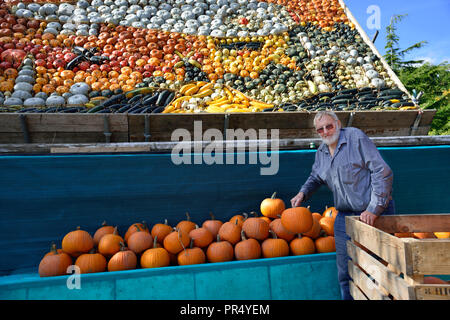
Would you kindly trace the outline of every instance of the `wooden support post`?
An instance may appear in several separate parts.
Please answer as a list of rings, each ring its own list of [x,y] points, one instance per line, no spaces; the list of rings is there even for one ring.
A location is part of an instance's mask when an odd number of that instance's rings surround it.
[[[226,113],[224,116],[224,123],[223,138],[224,142],[226,139],[226,132],[229,127],[229,114]]]
[[[111,141],[111,137],[112,133],[110,132],[109,119],[108,115],[104,115],[104,131],[105,139],[106,143],[110,143]]]
[[[144,117],[145,122],[143,123],[145,124],[144,129],[144,134],[145,142],[149,142],[151,137],[150,130],[149,117],[150,117],[147,113]]]
[[[21,114],[19,117],[21,124],[22,131],[24,136],[24,143],[30,143],[30,138],[29,133],[26,116],[25,114]]]
[[[415,135],[417,131],[422,117],[423,111],[421,110],[420,109],[415,120],[412,127],[411,128],[410,136],[414,136]]]

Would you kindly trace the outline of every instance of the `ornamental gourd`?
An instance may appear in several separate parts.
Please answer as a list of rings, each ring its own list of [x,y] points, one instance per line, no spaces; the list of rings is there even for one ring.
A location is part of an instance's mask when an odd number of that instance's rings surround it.
[[[289,242],[290,241],[295,238],[295,234],[285,229],[282,224],[280,218],[276,218],[278,219],[274,219],[269,225],[271,230],[275,233],[277,237],[285,240]]]
[[[118,233],[117,228],[116,226],[112,234],[107,234],[102,237],[99,242],[98,249],[99,252],[107,258],[111,257],[120,250],[121,246],[120,243],[122,242],[123,244],[124,240]]]
[[[123,242],[120,243],[121,247],[120,250],[112,256],[108,263],[107,267],[108,271],[119,271],[135,269],[137,265],[137,258],[136,253],[126,247]]]
[[[210,243],[214,240],[213,234],[207,229],[202,227],[203,228],[199,228],[196,224],[196,228],[190,231],[189,234],[190,237],[193,241],[195,247],[204,248],[208,247]]]
[[[41,277],[56,276],[63,275],[67,275],[67,268],[73,263],[71,257],[67,253],[63,252],[58,252],[55,244],[52,244],[51,251],[44,256],[39,265],[38,272]]]
[[[261,245],[262,254],[264,258],[271,258],[287,256],[289,255],[289,246],[286,240],[278,238],[277,238],[276,234],[272,231],[271,232],[273,238],[269,238],[265,239]]]
[[[112,234],[114,231],[114,226],[110,226],[106,224],[106,222],[105,220],[102,224],[102,226],[95,232],[93,238],[95,247],[96,246],[98,246],[100,240],[104,235],[108,234]]]
[[[257,240],[262,241],[268,238],[269,234],[270,227],[268,222],[258,217],[252,217],[245,220],[242,226],[242,229],[245,233],[246,237],[251,238],[253,238]]]
[[[203,222],[202,227],[208,229],[211,233],[214,238],[216,238],[219,230],[223,223],[222,221],[215,219],[213,213],[210,213],[211,219]]]
[[[281,217],[281,221],[284,228],[291,232],[296,234],[300,233],[307,232],[312,228],[313,224],[313,220],[312,215],[309,209],[305,207],[297,207],[293,208],[289,208],[283,211]]]
[[[335,219],[329,216],[325,216],[327,217],[323,217],[319,222],[320,226],[325,232],[328,236],[334,236],[334,225]]]
[[[128,239],[133,233],[138,232],[138,229],[135,227],[138,226],[140,231],[149,232],[148,228],[145,221],[141,222],[143,223],[133,223],[127,230],[123,238],[124,239],[126,243],[128,243]]]
[[[89,253],[85,253],[79,256],[75,261],[75,265],[79,267],[81,274],[87,273],[91,273],[102,272],[106,271],[107,261],[105,257],[94,249],[92,249]]]
[[[179,229],[175,229],[175,231],[173,231],[167,236],[165,238],[163,242],[163,246],[168,252],[173,254],[177,254],[189,245],[191,239],[190,238],[188,234]]]
[[[234,250],[232,245],[227,241],[223,241],[221,240],[219,235],[217,235],[217,240],[216,242],[212,242],[208,247],[206,253],[207,260],[212,263],[217,262],[221,262],[232,261],[234,257]]]
[[[153,238],[157,238],[158,239],[158,243],[162,244],[164,240],[165,237],[173,231],[173,229],[168,223],[167,219],[166,218],[164,224],[162,223],[158,223],[154,225],[151,231],[151,234]]]
[[[247,260],[256,259],[260,258],[262,253],[260,244],[257,240],[252,238],[248,239],[245,236],[244,232],[242,230],[241,235],[241,241],[236,244],[234,248],[236,260]]]
[[[140,264],[142,268],[155,268],[169,266],[170,264],[170,256],[168,251],[164,248],[157,247],[157,235],[154,239],[153,248],[147,249],[142,255],[140,260]]]
[[[330,207],[326,206],[322,216],[325,217],[329,217],[336,218],[336,217],[338,213],[337,209],[334,207]]]
[[[237,244],[241,239],[241,232],[242,228],[238,225],[238,219],[235,219],[235,222],[233,222],[229,221],[223,224],[219,230],[219,235],[222,240],[225,240],[229,242],[233,245]]]
[[[90,234],[86,231],[80,229],[78,226],[76,231],[72,231],[65,235],[62,241],[62,247],[63,251],[67,253],[73,257],[77,257],[84,253],[88,252],[94,247],[94,243],[93,239]]]
[[[128,244],[128,248],[132,251],[137,254],[140,254],[146,250],[152,247],[153,243],[153,239],[152,235],[148,232],[142,230],[136,225],[137,232],[135,232],[129,236],[127,244]]]
[[[180,230],[187,235],[188,235],[191,230],[195,229],[196,225],[193,221],[192,223],[189,213],[186,213],[186,220],[180,221],[176,226],[176,228]]]
[[[184,250],[179,253],[177,257],[178,265],[182,266],[183,265],[187,265],[200,264],[205,263],[206,259],[206,258],[205,254],[201,248],[193,246],[193,241],[191,238],[190,247],[188,248],[184,248]]]
[[[263,215],[272,219],[275,219],[279,217],[285,209],[285,204],[283,200],[278,198],[276,198],[276,192],[274,192],[271,197],[272,198],[267,198],[262,201],[260,205],[260,210],[262,214]]]
[[[290,251],[293,255],[301,255],[312,254],[316,251],[315,246],[314,240],[307,236],[302,235],[298,233],[298,237],[294,239],[289,243]]]
[[[335,244],[335,240],[333,236],[326,236],[324,237],[320,237],[315,240],[315,246],[318,253],[322,253],[335,252],[336,250]]]

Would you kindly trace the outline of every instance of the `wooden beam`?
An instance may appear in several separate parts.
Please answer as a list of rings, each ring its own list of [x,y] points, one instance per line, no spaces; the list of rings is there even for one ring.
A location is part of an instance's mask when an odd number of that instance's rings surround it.
[[[390,233],[421,232],[450,232],[450,214],[429,214],[425,215],[403,214],[402,215],[384,216],[380,216],[375,222],[375,227],[384,231],[385,232]]]

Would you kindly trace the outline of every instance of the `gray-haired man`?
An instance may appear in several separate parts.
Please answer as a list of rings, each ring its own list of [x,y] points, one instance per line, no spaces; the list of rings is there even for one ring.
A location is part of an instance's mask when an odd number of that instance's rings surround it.
[[[334,228],[335,232],[336,254],[338,273],[338,278],[341,289],[342,299],[348,300],[352,299],[349,291],[348,258],[346,242],[349,238],[345,232],[345,215],[359,215],[361,221],[373,226],[378,215],[395,214],[395,207],[392,195],[393,172],[383,159],[373,142],[359,129],[350,127],[343,128],[335,113],[331,111],[321,111],[314,117],[314,125],[323,142],[317,150],[311,174],[298,193],[291,201],[292,207],[300,206],[302,202],[308,199],[324,183],[333,193],[334,205],[339,212],[335,220]]]

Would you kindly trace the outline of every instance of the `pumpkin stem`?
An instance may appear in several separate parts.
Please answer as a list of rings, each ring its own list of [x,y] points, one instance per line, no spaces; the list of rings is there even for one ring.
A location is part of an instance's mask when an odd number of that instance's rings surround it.
[[[137,230],[137,232],[140,232],[141,231],[138,225],[136,224],[134,225]]]
[[[244,212],[242,215],[244,216],[244,220],[248,219],[248,214]]]
[[[107,226],[107,225],[106,221],[103,221],[102,226],[102,227]]]
[[[118,230],[116,225],[113,232],[114,235],[118,235]]]
[[[242,241],[243,241],[248,239],[246,238],[244,230],[241,230],[241,237]]]
[[[156,235],[153,242],[153,248],[157,248],[157,235]]]
[[[215,218],[212,212],[209,213],[212,220],[215,220]]]
[[[181,229],[177,229],[178,237],[180,243],[184,251],[186,251],[186,249],[182,241],[181,240]]]
[[[126,251],[126,246],[125,245],[121,240],[119,243],[120,247],[120,251]]]
[[[144,230],[148,230],[148,227],[146,221],[142,221],[142,225],[144,228]]]
[[[188,212],[186,212],[187,221],[190,221],[190,216]]]
[[[277,235],[276,234],[273,230],[269,230],[269,231],[271,234],[273,238],[273,239],[277,239]]]
[[[50,251],[55,254],[57,254],[57,248],[55,242],[52,242]]]
[[[255,217],[258,217],[258,214],[256,212],[252,211],[249,213]]]
[[[164,224],[167,225],[168,225],[168,221],[169,220],[165,219]]]
[[[195,240],[191,238],[189,248],[193,249],[191,248],[193,248],[194,241]]]
[[[220,236],[221,235],[217,234],[217,242],[220,242],[221,241]]]
[[[276,193],[278,192],[274,192],[271,197],[271,199],[275,199],[276,197]]]
[[[235,220],[235,225],[239,225],[238,224],[239,219],[237,217]]]
[[[199,227],[196,223],[195,225],[195,229],[198,229]]]

